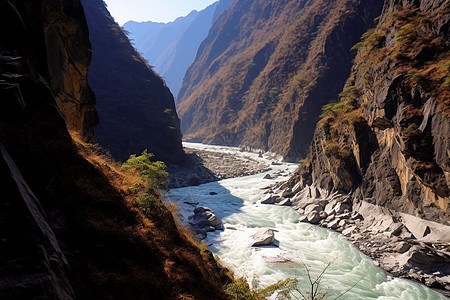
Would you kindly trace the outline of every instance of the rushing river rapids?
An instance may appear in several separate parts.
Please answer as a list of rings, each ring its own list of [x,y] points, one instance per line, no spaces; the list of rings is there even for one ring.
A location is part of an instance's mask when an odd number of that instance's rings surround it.
[[[198,202],[198,206],[210,207],[224,223],[225,230],[208,233],[206,243],[210,245],[209,249],[220,257],[221,263],[232,270],[237,277],[243,277],[255,288],[263,288],[287,278],[298,278],[298,290],[309,291],[309,286],[306,274],[306,264],[314,280],[330,262],[319,287],[324,291],[328,291],[327,298],[334,299],[344,293],[339,299],[396,299],[410,300],[415,299],[449,299],[444,296],[423,285],[405,279],[391,278],[381,269],[374,265],[371,259],[358,250],[340,234],[320,227],[300,222],[298,213],[290,207],[260,204],[267,186],[287,179],[297,166],[295,164],[271,165],[272,171],[254,175],[223,180],[192,187],[172,189],[168,195],[168,200],[178,204],[184,222],[188,223],[188,216],[193,214],[194,206],[184,202]],[[259,228],[270,228],[275,230],[276,246],[251,247],[251,237]],[[270,164],[270,160],[259,158],[257,154],[241,152],[236,148],[212,146],[189,143],[189,147],[232,153],[248,156],[258,160],[265,161]],[[273,179],[262,179],[268,173],[272,175]],[[295,299],[300,294],[293,294]]]

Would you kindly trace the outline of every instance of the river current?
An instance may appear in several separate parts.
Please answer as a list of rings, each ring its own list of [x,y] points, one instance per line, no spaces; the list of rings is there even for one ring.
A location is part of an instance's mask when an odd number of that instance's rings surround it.
[[[425,286],[409,280],[390,277],[381,269],[373,264],[372,260],[357,249],[340,234],[320,227],[300,222],[298,213],[291,207],[259,204],[264,197],[265,187],[277,182],[287,180],[296,168],[295,164],[283,163],[279,165],[271,165],[270,171],[254,175],[223,180],[192,187],[171,189],[166,199],[178,204],[184,223],[188,223],[188,216],[192,215],[195,207],[184,202],[199,202],[198,206],[210,207],[224,223],[225,230],[208,233],[208,237],[204,242],[208,244],[211,251],[219,256],[220,262],[234,272],[236,277],[245,278],[253,288],[263,288],[287,278],[296,278],[298,282],[298,289],[306,294],[310,287],[306,274],[308,269],[313,280],[328,266],[320,283],[320,289],[327,292],[327,299],[343,299],[416,300],[449,299],[441,294]],[[186,147],[212,151],[232,153],[237,156],[245,156],[271,163],[271,159],[259,158],[257,154],[239,151],[239,148],[206,145],[193,143],[185,143]],[[275,230],[276,246],[251,247],[251,236],[260,228],[270,228]],[[262,179],[268,172],[274,179]],[[294,292],[293,299],[301,298],[299,293]]]

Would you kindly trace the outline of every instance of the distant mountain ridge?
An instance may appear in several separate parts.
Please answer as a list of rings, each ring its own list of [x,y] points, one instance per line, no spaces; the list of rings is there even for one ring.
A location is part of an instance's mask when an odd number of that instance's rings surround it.
[[[381,13],[382,1],[335,0],[331,1],[316,0],[290,1],[262,0],[250,1],[238,0],[216,20],[206,38],[200,46],[196,59],[187,71],[177,99],[182,131],[188,139],[208,143],[237,146],[273,152],[290,161],[296,161],[305,156],[323,105],[337,98],[349,73],[354,55],[350,50],[364,31],[373,25],[373,19]]]
[[[207,35],[210,28],[215,19],[225,10],[229,8],[234,0],[222,0],[212,4],[203,10],[199,11],[194,10],[186,16],[177,18],[175,21],[169,23],[147,22],[140,22],[130,21],[124,24],[125,30],[129,32],[129,37],[133,42],[135,47],[165,80],[171,91],[176,96],[181,85],[185,72],[194,59],[199,45]]]

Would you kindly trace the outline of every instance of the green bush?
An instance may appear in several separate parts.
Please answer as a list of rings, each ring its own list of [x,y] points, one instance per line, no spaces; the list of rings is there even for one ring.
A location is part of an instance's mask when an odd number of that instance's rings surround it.
[[[157,189],[168,190],[167,184],[168,182],[168,174],[166,170],[166,166],[164,162],[158,161],[153,162],[151,159],[154,155],[151,153],[147,153],[147,150],[144,150],[140,156],[136,156],[135,154],[131,155],[127,161],[123,163],[121,167],[122,171],[135,170],[140,176],[144,184],[146,191],[150,193],[151,189]]]
[[[232,283],[227,285],[226,290],[225,288],[225,293],[231,296],[231,299],[238,300],[255,300],[256,298],[246,281],[242,279],[237,279]]]

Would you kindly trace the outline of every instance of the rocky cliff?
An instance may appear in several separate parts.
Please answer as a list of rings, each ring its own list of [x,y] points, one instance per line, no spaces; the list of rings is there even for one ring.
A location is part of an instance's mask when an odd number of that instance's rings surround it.
[[[203,10],[199,11],[193,11],[187,16],[178,18],[174,21],[166,24],[150,22],[144,22],[138,23],[131,21],[124,24],[124,28],[130,32],[130,38],[134,40],[135,47],[150,63],[155,66],[155,70],[164,78],[172,93],[176,96],[180,88],[187,69],[194,59],[200,44],[207,35],[211,26],[214,21],[222,12],[230,7],[233,1],[231,0],[222,0],[214,3]]]
[[[175,163],[183,161],[184,155],[181,144],[181,135],[179,127],[179,121],[175,108],[173,96],[160,76],[155,73],[131,45],[127,37],[122,30],[114,21],[101,0],[83,0],[82,3],[84,7],[89,28],[93,54],[92,62],[89,68],[89,82],[96,95],[97,101],[96,107],[101,121],[95,131],[95,140],[105,148],[109,150],[114,157],[121,160],[127,159],[130,155],[135,153],[139,154],[145,149],[155,154],[157,159]]]
[[[448,245],[450,238],[450,200],[449,196],[450,178],[449,149],[450,129],[450,67],[449,42],[450,6],[448,1],[392,1],[386,0],[377,27],[366,32],[353,48],[358,51],[350,76],[340,96],[340,101],[326,105],[317,126],[307,159],[303,161],[296,174],[284,187],[284,191],[298,207],[306,210],[308,204],[317,204],[320,199],[330,199],[321,216],[310,220],[333,229],[345,230],[362,250],[378,260],[384,268],[398,275],[417,279],[430,285],[450,288],[450,277]],[[339,223],[340,219],[348,219],[350,215],[336,217],[334,206],[341,202],[344,198],[345,208],[354,211],[353,217],[365,221],[354,227],[355,221],[345,220]],[[335,201],[334,193],[347,194]],[[381,242],[368,243],[368,240]]]
[[[73,143],[66,127],[75,128],[82,134],[92,132],[96,117],[91,105],[85,112],[82,105],[58,106],[59,101],[79,101],[92,93],[86,83],[89,55],[88,32],[81,3],[75,0],[0,1],[0,20],[2,31],[0,46],[0,176],[2,191],[0,206],[0,299],[164,299],[195,298],[199,299],[224,298],[221,290],[226,279],[218,271],[212,258],[202,253],[178,231],[171,215],[164,206],[158,206],[151,217],[146,217],[126,198],[129,193],[114,186],[110,177],[82,157]],[[83,121],[78,123],[66,116],[79,116]],[[74,127],[70,124],[81,124],[85,127]],[[87,121],[89,114],[93,121]]]
[[[201,45],[196,59],[186,73],[178,98],[182,130],[187,138],[208,143],[232,145],[273,152],[293,161],[305,156],[322,106],[336,98],[350,72],[353,55],[349,50],[358,40],[361,34],[373,25],[373,19],[381,13],[382,1],[253,1],[239,0],[215,22],[208,36]]]

